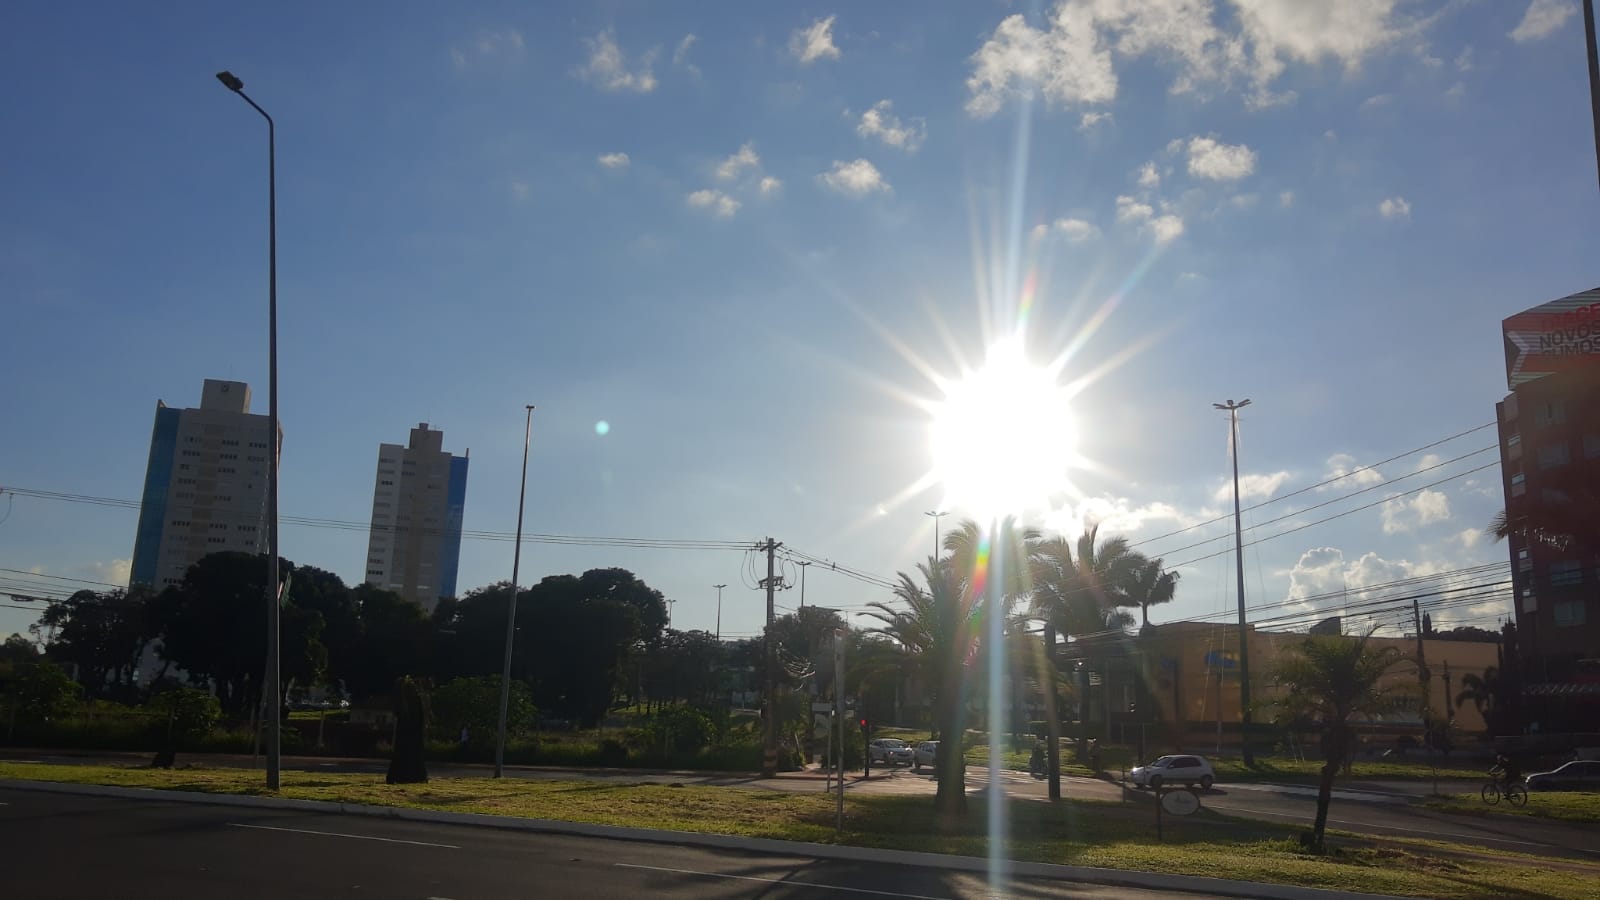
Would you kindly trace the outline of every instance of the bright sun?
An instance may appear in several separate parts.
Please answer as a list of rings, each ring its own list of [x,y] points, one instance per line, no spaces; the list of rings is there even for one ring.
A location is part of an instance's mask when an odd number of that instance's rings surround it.
[[[988,519],[1048,509],[1052,498],[1073,490],[1069,474],[1076,460],[1074,423],[1068,406],[1069,390],[1057,383],[1058,369],[1031,364],[1019,339],[1007,339],[991,346],[983,366],[961,378],[943,383],[944,399],[935,405],[931,436],[933,476],[946,490],[945,508],[959,508]]]

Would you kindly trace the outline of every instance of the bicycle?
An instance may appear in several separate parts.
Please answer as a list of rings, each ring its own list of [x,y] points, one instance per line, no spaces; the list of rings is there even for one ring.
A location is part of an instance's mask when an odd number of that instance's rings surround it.
[[[1504,781],[1496,779],[1489,782],[1484,785],[1481,792],[1481,798],[1487,805],[1496,805],[1503,796],[1512,806],[1523,806],[1527,803],[1528,795],[1526,788],[1521,780],[1513,781]]]

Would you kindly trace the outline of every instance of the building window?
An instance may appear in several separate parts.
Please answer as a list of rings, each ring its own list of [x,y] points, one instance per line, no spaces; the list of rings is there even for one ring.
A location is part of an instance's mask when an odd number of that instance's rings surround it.
[[[186,449],[181,451],[181,455],[188,457],[199,457],[200,455],[199,451]]]
[[[1544,504],[1551,505],[1569,503],[1571,499],[1569,495],[1562,491],[1557,489],[1547,488],[1541,489],[1541,499]]]
[[[1551,564],[1548,570],[1549,582],[1552,587],[1564,587],[1582,584],[1583,578],[1582,563],[1575,560],[1563,560]]]
[[[1564,400],[1552,400],[1536,405],[1534,419],[1536,427],[1546,427],[1566,423],[1566,414]]]
[[[1592,459],[1600,457],[1600,434],[1585,434],[1583,437],[1583,454],[1586,459]]]
[[[1517,566],[1519,571],[1526,572],[1531,570],[1532,562],[1530,552],[1526,547],[1517,551]]]
[[[1570,600],[1555,603],[1553,607],[1554,623],[1556,627],[1571,627],[1587,625],[1586,603],[1581,600]]]
[[[1569,449],[1566,443],[1551,444],[1538,448],[1538,459],[1540,467],[1544,469],[1554,468],[1568,464],[1570,460]]]
[[[1511,496],[1516,497],[1523,496],[1526,492],[1525,475],[1521,472],[1515,472],[1511,475],[1510,482],[1510,488]]]
[[[383,569],[367,569],[367,576],[383,576]]]
[[[380,484],[386,486],[392,486],[394,481],[390,480],[380,480]]]

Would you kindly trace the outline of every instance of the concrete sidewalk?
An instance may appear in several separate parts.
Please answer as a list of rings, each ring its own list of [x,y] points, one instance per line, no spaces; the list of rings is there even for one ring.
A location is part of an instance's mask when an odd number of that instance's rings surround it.
[[[302,811],[542,833],[574,835],[621,840],[900,865],[979,873],[989,872],[988,859],[945,854],[659,830],[490,815],[281,798],[18,780],[0,780],[0,788],[19,790],[154,801]],[[1267,900],[1371,900],[1388,896],[1192,876],[1179,876],[1110,869],[1015,861],[1006,861],[1003,866],[1010,876],[1166,891]]]

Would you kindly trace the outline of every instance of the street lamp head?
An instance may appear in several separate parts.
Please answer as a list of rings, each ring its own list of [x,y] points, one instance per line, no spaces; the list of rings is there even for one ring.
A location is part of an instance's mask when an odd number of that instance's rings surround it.
[[[216,78],[226,87],[230,90],[236,92],[241,92],[244,86],[243,81],[230,72],[225,70],[216,74]]]

